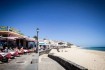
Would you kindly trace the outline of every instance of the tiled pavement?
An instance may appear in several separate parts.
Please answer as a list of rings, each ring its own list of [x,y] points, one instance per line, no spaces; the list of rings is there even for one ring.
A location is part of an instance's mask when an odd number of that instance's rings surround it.
[[[31,64],[32,59],[38,55],[34,53],[30,53],[32,54],[21,55],[20,57],[16,57],[15,59],[10,60],[10,62],[8,63],[0,63],[0,70],[37,70],[37,63],[33,64]]]
[[[7,63],[2,63],[4,64],[0,63],[0,70],[66,70],[64,68],[55,61],[47,57],[47,54],[41,55],[39,58],[39,65],[38,62],[38,54],[34,53],[30,54],[31,55],[28,54],[20,56],[22,57],[18,57],[15,59],[9,61],[11,62]],[[31,62],[32,60],[32,64]]]
[[[51,59],[46,55],[48,54],[43,54],[45,55],[41,55],[39,58],[39,70],[66,70],[64,68],[55,61]]]

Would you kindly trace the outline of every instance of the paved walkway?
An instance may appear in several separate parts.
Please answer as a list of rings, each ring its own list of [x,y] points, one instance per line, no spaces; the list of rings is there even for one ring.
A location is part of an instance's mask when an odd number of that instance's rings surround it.
[[[39,59],[38,54],[34,53],[31,58],[30,65],[29,63],[25,69],[26,70],[38,70],[38,57]],[[28,56],[28,58],[29,58],[29,57]]]
[[[38,68],[37,64],[38,66],[37,62],[36,62],[32,64],[31,63],[32,59],[38,59],[37,57],[38,55],[34,53],[30,53],[32,54],[21,55],[20,57],[16,57],[16,58],[9,61],[9,63],[0,63],[0,70],[37,70],[37,66]],[[36,61],[37,61],[38,60],[36,60]]]
[[[46,55],[48,54],[43,54],[45,55],[41,55],[39,58],[39,70],[66,70],[64,68],[55,61],[51,59]]]
[[[28,54],[20,56],[22,57],[18,57],[15,59],[9,61],[11,62],[7,63],[2,63],[4,64],[0,63],[0,70],[66,70],[64,68],[55,61],[51,59],[48,57],[47,58],[47,54],[42,55],[39,57],[38,56],[38,54],[34,53],[30,54],[31,55]],[[39,58],[39,65],[38,62],[38,58]],[[32,60],[32,65],[31,63]]]
[[[37,55],[38,54],[32,53],[31,54],[21,55],[20,57],[16,57],[16,58],[9,61],[9,63],[0,63],[0,70],[36,70],[37,66],[36,67],[37,63],[36,65],[34,64],[35,65],[31,64],[30,63],[33,57]],[[30,68],[31,67],[33,68]]]

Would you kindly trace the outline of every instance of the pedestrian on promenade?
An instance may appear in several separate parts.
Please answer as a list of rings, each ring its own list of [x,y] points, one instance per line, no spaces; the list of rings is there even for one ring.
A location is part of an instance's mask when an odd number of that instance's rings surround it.
[[[57,51],[60,52],[59,49],[59,47],[57,47]]]

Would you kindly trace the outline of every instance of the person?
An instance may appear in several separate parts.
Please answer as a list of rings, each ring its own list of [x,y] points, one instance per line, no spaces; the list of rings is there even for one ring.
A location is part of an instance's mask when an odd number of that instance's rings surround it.
[[[5,48],[4,52],[8,52],[8,47],[5,47]]]
[[[21,47],[20,52],[23,53],[24,53],[24,51],[23,47]]]
[[[1,52],[2,52],[1,48],[0,51]]]
[[[33,51],[36,52],[36,47],[33,47]]]
[[[18,47],[17,46],[15,49],[14,47],[14,51],[20,52],[19,51]]]
[[[60,52],[59,49],[59,47],[57,47],[57,51]]]

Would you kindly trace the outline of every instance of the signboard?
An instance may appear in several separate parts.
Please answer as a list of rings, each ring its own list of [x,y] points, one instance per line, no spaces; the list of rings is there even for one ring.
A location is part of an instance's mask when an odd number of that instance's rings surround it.
[[[0,31],[8,31],[8,26],[0,26]]]
[[[0,31],[8,31],[15,32],[19,34],[24,35],[23,33],[20,33],[22,32],[12,27],[4,26],[0,26]]]

